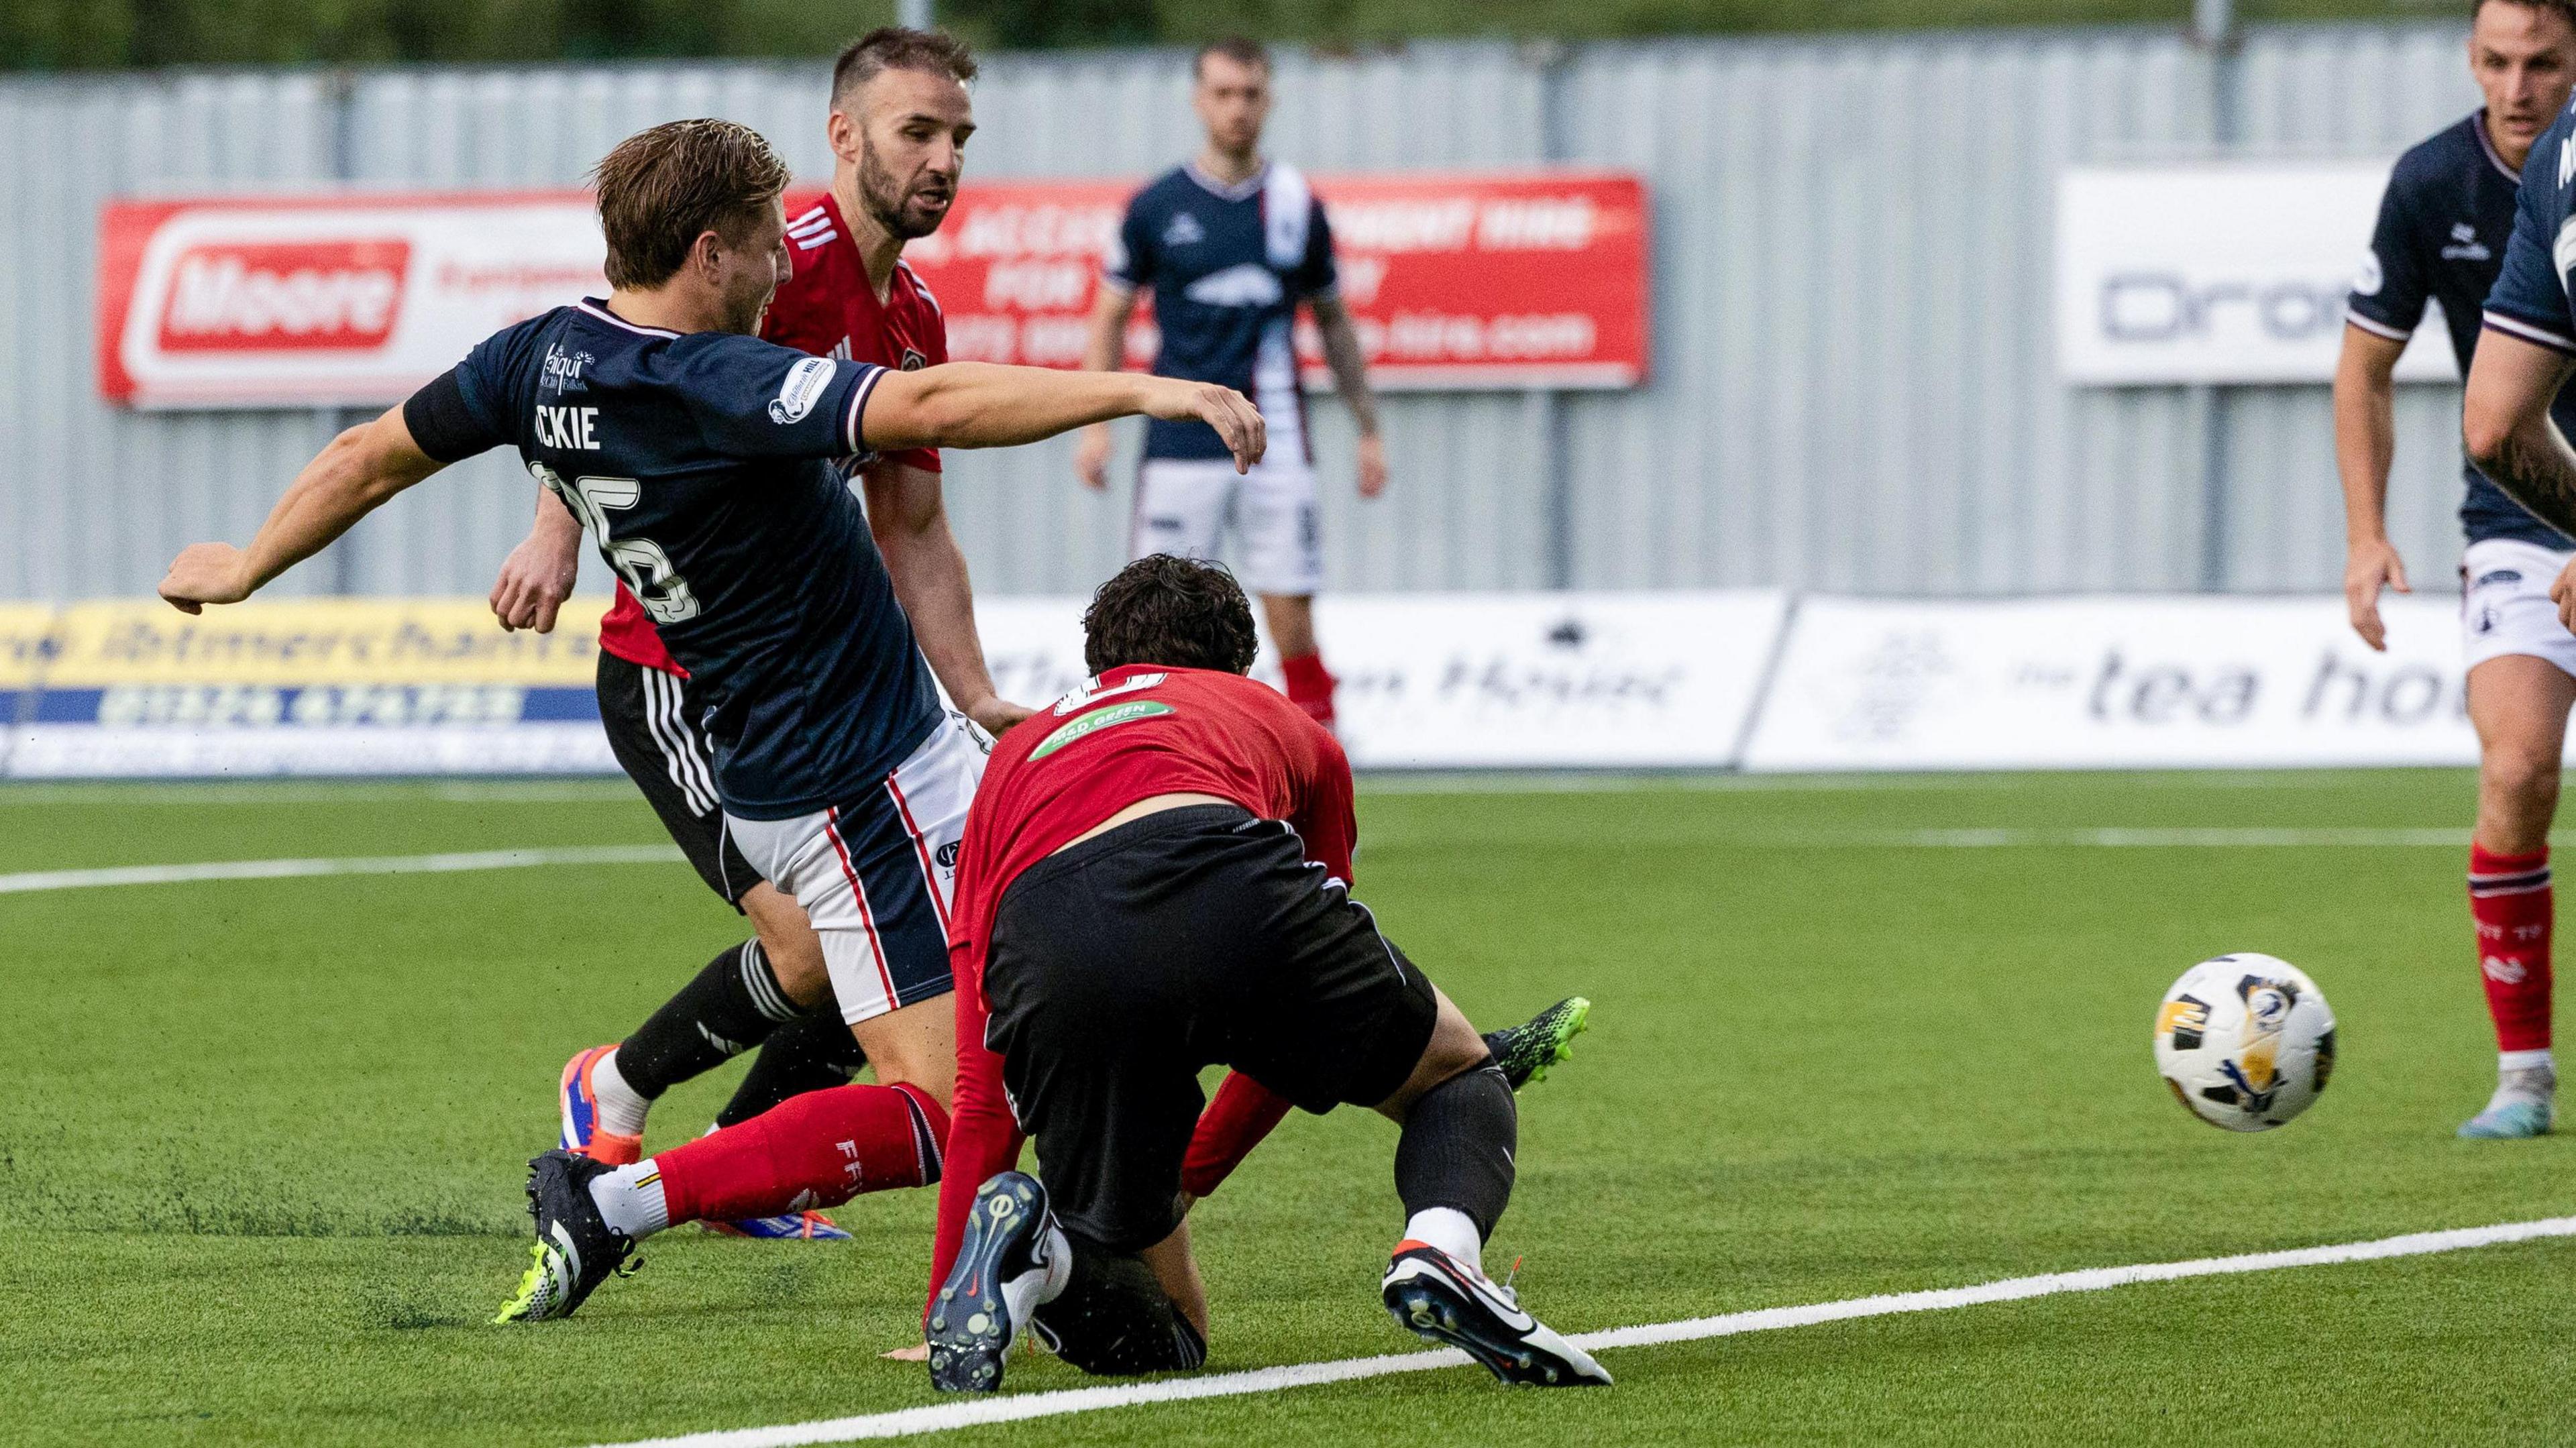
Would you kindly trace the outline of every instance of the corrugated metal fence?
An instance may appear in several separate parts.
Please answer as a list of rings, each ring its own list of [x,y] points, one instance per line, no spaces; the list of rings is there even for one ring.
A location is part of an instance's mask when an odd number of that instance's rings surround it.
[[[1347,421],[1321,407],[1331,587],[1381,589],[1782,585],[1874,593],[2332,588],[2341,539],[2324,388],[2071,390],[2055,380],[2048,297],[2053,177],[2070,162],[2221,153],[2386,157],[2474,105],[2455,26],[2262,28],[2225,57],[2156,31],[2036,32],[1582,46],[1427,45],[1361,58],[1283,55],[1271,150],[1315,169],[1480,167],[1562,160],[1642,169],[1656,213],[1655,377],[1645,390],[1612,395],[1415,394],[1388,404],[1395,487],[1365,507],[1349,497]],[[336,420],[316,414],[131,414],[95,397],[91,310],[95,209],[112,194],[284,189],[339,181],[385,186],[570,184],[618,137],[661,119],[714,112],[758,125],[808,177],[827,175],[821,64],[139,75],[0,82],[0,597],[70,598],[146,591],[175,547],[202,536],[244,537]],[[994,56],[978,89],[973,175],[1146,175],[1195,146],[1183,55]],[[950,505],[985,592],[1077,592],[1115,564],[1126,503],[1079,490],[1061,444],[953,460]],[[490,457],[422,488],[292,579],[293,591],[477,593],[526,522],[532,491],[512,462]],[[2456,552],[2455,390],[2410,387],[2402,395],[2393,527],[2423,578],[2437,578]]]

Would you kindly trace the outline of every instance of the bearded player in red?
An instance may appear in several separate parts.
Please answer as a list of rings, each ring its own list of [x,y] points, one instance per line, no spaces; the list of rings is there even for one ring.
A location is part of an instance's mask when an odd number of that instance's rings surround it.
[[[843,1084],[866,1060],[843,1021],[814,931],[797,902],[761,878],[724,833],[697,696],[634,594],[621,583],[601,627],[597,698],[613,751],[712,890],[754,921],[757,937],[726,949],[624,1041],[579,1051],[564,1068],[558,1087],[559,1145],[617,1166],[639,1161],[648,1109],[666,1090],[756,1045],[760,1054],[715,1124],[733,1126],[803,1092]],[[900,256],[907,242],[937,230],[954,200],[973,119],[967,87],[978,67],[964,43],[944,33],[884,27],[847,46],[835,65],[828,135],[836,160],[830,191],[786,227],[792,271],[762,318],[764,339],[824,356],[912,371],[949,360],[938,302]],[[975,629],[969,573],[944,511],[939,453],[919,448],[875,456],[858,470],[872,534],[921,649],[948,697],[984,731],[1001,732],[1028,712],[997,696]],[[506,564],[492,601],[503,627],[548,630],[574,579],[583,532],[561,502],[540,489],[537,527]],[[944,912],[966,793],[920,791],[898,804],[924,845],[915,867]],[[760,1237],[846,1238],[822,1213],[804,1210],[709,1225]],[[933,918],[927,948],[945,948]]]
[[[1205,1361],[1207,1314],[1182,1221],[1225,1097],[1202,1118],[1199,1073],[1213,1063],[1235,1068],[1226,1090],[1323,1113],[1342,1103],[1372,1107],[1401,1124],[1394,1176],[1407,1216],[1380,1289],[1399,1325],[1464,1350],[1508,1383],[1569,1386],[1611,1381],[1585,1352],[1539,1323],[1480,1271],[1481,1249],[1508,1201],[1515,1173],[1516,1099],[1499,1053],[1388,939],[1348,890],[1356,831],[1349,764],[1331,734],[1285,697],[1246,678],[1256,643],[1248,600],[1222,567],[1156,554],[1130,565],[1100,589],[1084,619],[1091,683],[1005,735],[992,756],[970,815],[952,930],[959,1069],[942,1193],[936,1285],[926,1311],[933,1385],[949,1392],[998,1390],[1018,1330],[1029,1325],[1066,1360],[1093,1374],[1194,1370]],[[1009,1168],[1024,1131],[1034,1138],[1044,1183]]]

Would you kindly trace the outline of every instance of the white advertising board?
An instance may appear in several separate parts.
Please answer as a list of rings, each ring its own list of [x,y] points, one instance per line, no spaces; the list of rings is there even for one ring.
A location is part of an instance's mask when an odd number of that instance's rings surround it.
[[[2061,176],[2057,193],[2055,320],[2061,376],[2073,384],[2330,383],[2341,344],[2346,297],[2364,263],[2391,163],[2210,163],[2070,169]],[[2458,377],[2439,309],[2430,309],[2398,366],[2400,381],[2451,381]]]
[[[2456,601],[2433,597],[2387,600],[2388,652],[2374,654],[2351,633],[2340,598],[2121,597],[1939,602],[1808,597],[1801,600],[1743,761],[1747,770],[1788,771],[2474,764],[2477,746],[2465,714]]]
[[[1732,764],[1785,612],[1785,596],[1772,590],[1657,594],[1490,594],[1327,596],[1317,604],[1318,644],[1338,679],[1338,732],[1359,768],[1587,767],[1725,767]],[[1000,691],[1029,704],[1055,698],[1082,681],[1080,599],[979,600],[979,625]],[[1277,678],[1267,649],[1255,676]]]

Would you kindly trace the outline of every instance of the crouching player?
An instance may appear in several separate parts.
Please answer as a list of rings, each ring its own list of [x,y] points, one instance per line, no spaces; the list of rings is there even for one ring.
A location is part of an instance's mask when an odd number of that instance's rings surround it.
[[[1506,1382],[1573,1386],[1611,1381],[1590,1357],[1528,1315],[1480,1270],[1480,1250],[1510,1198],[1518,1127],[1513,1090],[1488,1044],[1347,892],[1355,828],[1349,767],[1333,737],[1292,702],[1245,678],[1256,644],[1248,601],[1223,569],[1167,555],[1132,563],[1100,589],[1085,619],[1091,685],[1010,732],[996,749],[969,817],[951,933],[958,987],[959,1079],[941,1236],[963,1242],[927,1308],[932,1382],[945,1391],[997,1390],[1016,1334],[1029,1325],[1074,1365],[1098,1374],[1194,1369],[1205,1360],[1204,1315],[1182,1230],[1184,1171],[1202,1102],[1197,1073],[1220,1062],[1308,1111],[1368,1105],[1402,1125],[1394,1176],[1408,1217],[1382,1280],[1383,1300],[1402,1326],[1465,1350]],[[1046,1179],[993,1169],[1017,1149],[1010,1120],[989,1108],[1005,1093]]]

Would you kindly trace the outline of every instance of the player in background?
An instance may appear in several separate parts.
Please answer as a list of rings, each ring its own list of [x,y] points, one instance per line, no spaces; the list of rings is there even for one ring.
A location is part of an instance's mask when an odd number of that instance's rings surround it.
[[[998,1390],[1015,1334],[1033,1325],[1066,1360],[1093,1374],[1193,1370],[1205,1361],[1205,1317],[1183,1229],[1185,1165],[1200,1112],[1199,1071],[1222,1062],[1318,1114],[1344,1103],[1375,1108],[1401,1125],[1394,1175],[1407,1217],[1380,1289],[1400,1325],[1469,1353],[1506,1382],[1567,1386],[1611,1380],[1586,1354],[1540,1324],[1481,1272],[1480,1251],[1508,1202],[1516,1171],[1517,1103],[1488,1042],[1379,929],[1348,888],[1356,830],[1349,765],[1331,734],[1286,699],[1246,679],[1256,644],[1249,604],[1223,568],[1175,556],[1147,556],[1102,585],[1084,619],[1091,684],[1000,740],[971,814],[952,925],[958,986],[959,1104],[943,1218],[975,1182],[961,1250],[927,1306],[933,1384],[949,1391]],[[1013,1117],[1033,1136],[1045,1181],[995,1170]],[[965,1110],[1008,1093],[1009,1115]]]
[[[864,1060],[839,1016],[809,923],[723,837],[697,699],[623,583],[601,633],[600,690],[603,719],[620,760],[720,895],[751,882],[742,905],[761,925],[762,939],[720,957],[622,1042],[583,1050],[565,1067],[559,1087],[562,1146],[618,1166],[639,1160],[648,1108],[666,1090],[756,1043],[762,1051],[715,1125],[735,1125],[802,1091],[845,1083]],[[835,63],[827,135],[836,160],[829,192],[787,225],[792,269],[763,316],[762,337],[810,353],[912,371],[948,360],[944,322],[935,298],[900,256],[907,241],[935,232],[953,203],[974,121],[968,87],[978,67],[964,43],[944,33],[885,27],[845,47]],[[917,448],[874,458],[859,469],[872,538],[934,675],[963,713],[996,734],[1027,714],[996,694],[974,625],[971,583],[944,509],[938,452]],[[504,568],[493,602],[504,627],[547,627],[573,582],[583,530],[562,504],[540,488],[537,526]],[[819,1213],[805,1211],[738,1224],[749,1235],[846,1237]],[[762,949],[810,965],[795,974],[762,969]]]
[[[2391,176],[2362,272],[2351,295],[2334,391],[2337,449],[2347,516],[2346,596],[2354,629],[2372,649],[2386,648],[2378,601],[2383,586],[2409,592],[2404,566],[2386,533],[2385,502],[2394,443],[2392,371],[2431,299],[2439,302],[2460,373],[2523,323],[2488,319],[2482,343],[2480,312],[2507,254],[2522,166],[2576,84],[2576,5],[2567,0],[2481,0],[2472,18],[2467,61],[2486,104],[2405,153]],[[2576,543],[2521,506],[2472,464],[2464,467],[2463,631],[2468,710],[2480,740],[2480,789],[2467,880],[2477,959],[2500,1048],[2499,1083],[2487,1106],[2459,1128],[2462,1137],[2527,1138],[2549,1130],[2554,1089],[2550,1042],[2552,900],[2548,852],[2568,716],[2576,697],[2576,638],[2560,622],[2545,593]],[[2576,393],[2554,399],[2562,417],[2576,423]]]
[[[1334,721],[1334,681],[1317,650],[1312,604],[1322,573],[1316,482],[1293,341],[1294,316],[1301,301],[1312,309],[1337,390],[1358,426],[1358,493],[1367,500],[1382,494],[1387,474],[1378,414],[1360,345],[1338,291],[1332,241],[1324,211],[1295,167],[1262,157],[1259,141],[1272,103],[1268,52],[1251,41],[1230,38],[1204,46],[1195,58],[1193,104],[1207,131],[1202,152],[1135,194],[1105,266],[1084,366],[1113,371],[1124,365],[1125,331],[1138,291],[1151,291],[1162,344],[1153,369],[1161,375],[1222,383],[1254,397],[1272,430],[1272,450],[1262,465],[1238,480],[1212,432],[1193,423],[1147,424],[1130,537],[1131,558],[1162,552],[1212,560],[1229,519],[1241,544],[1237,574],[1260,599],[1290,698],[1328,728]],[[1105,425],[1086,430],[1076,452],[1076,472],[1089,487],[1105,490],[1112,437]]]
[[[1263,423],[1247,399],[1220,386],[1167,379],[953,363],[911,372],[802,354],[750,336],[788,267],[784,164],[756,132],[732,122],[695,119],[653,127],[621,142],[595,171],[612,292],[499,331],[400,406],[339,436],[302,472],[246,549],[202,542],[177,556],[159,591],[183,612],[243,599],[396,495],[462,458],[506,444],[580,517],[607,561],[653,614],[662,640],[711,703],[705,728],[719,743],[714,779],[730,834],[748,861],[800,903],[816,930],[839,1005],[879,1081],[804,1093],[755,1119],[621,1169],[558,1149],[530,1164],[537,1258],[505,1317],[562,1316],[624,1262],[636,1237],[667,1223],[776,1213],[778,1179],[804,1177],[816,1199],[937,1181],[957,1054],[936,847],[956,840],[984,752],[969,722],[946,713],[836,459],[914,448],[1016,445],[1137,412],[1209,421],[1244,466],[1261,456]]]

